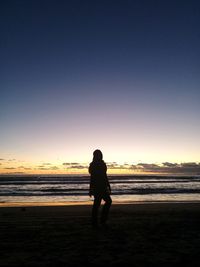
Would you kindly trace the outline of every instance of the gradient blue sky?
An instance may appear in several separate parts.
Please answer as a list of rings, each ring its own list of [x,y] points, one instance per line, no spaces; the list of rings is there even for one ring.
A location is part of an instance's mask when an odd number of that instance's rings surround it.
[[[1,90],[0,105],[0,157],[8,161],[12,159],[34,165],[40,162],[50,162],[57,166],[63,162],[90,162],[92,151],[97,148],[102,149],[106,161],[124,163],[200,162],[200,122],[200,85],[200,3],[196,1],[108,1],[64,1],[59,0],[21,1],[1,0],[0,5],[0,30],[1,34],[0,53],[0,86]]]

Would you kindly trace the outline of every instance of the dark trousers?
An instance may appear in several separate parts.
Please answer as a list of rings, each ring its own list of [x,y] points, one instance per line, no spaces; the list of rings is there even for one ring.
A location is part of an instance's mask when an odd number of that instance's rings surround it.
[[[110,207],[112,203],[112,200],[109,193],[106,192],[104,193],[95,194],[94,199],[94,201],[92,209],[92,222],[95,226],[98,222],[98,214],[99,208],[101,204],[102,198],[105,202],[104,205],[102,209],[100,221],[102,224],[106,223],[108,216]]]

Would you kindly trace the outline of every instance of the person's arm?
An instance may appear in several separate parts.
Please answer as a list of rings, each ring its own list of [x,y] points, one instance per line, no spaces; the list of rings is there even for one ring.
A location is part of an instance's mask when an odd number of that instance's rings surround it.
[[[107,187],[109,190],[111,194],[111,187],[108,179],[107,172],[107,167],[105,163],[105,169],[106,181]]]
[[[90,198],[94,193],[94,190],[93,181],[92,177],[90,177],[90,183],[89,190],[89,194]]]
[[[107,182],[107,186],[111,194],[111,188],[107,175],[106,176]]]
[[[89,170],[90,176],[90,180],[89,193],[90,198],[93,194],[93,181],[91,173],[92,172],[91,168],[92,170],[91,165],[90,163]]]

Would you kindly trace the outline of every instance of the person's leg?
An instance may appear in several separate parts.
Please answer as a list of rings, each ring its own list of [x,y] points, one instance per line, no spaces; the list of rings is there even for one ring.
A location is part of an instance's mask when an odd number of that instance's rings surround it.
[[[102,199],[106,202],[105,203],[102,209],[101,218],[101,223],[104,224],[105,224],[108,218],[109,210],[111,206],[112,202],[112,200],[109,194],[107,193],[105,193],[102,198],[104,198]]]
[[[97,226],[98,224],[98,211],[101,203],[102,197],[100,195],[96,195],[94,198],[94,200],[92,210],[92,222],[93,226]]]

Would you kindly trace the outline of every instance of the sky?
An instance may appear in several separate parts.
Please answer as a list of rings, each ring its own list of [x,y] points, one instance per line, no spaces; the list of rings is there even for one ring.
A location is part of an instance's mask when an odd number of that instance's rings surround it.
[[[119,1],[43,0],[17,0],[1,0],[0,5],[0,123],[0,173],[86,173],[88,164],[92,159],[92,152],[96,149],[101,149],[111,172],[121,173],[142,172],[154,172],[188,170],[188,166],[199,173],[200,151],[200,125],[199,121],[200,113],[200,62],[200,3],[196,1],[123,0]]]

